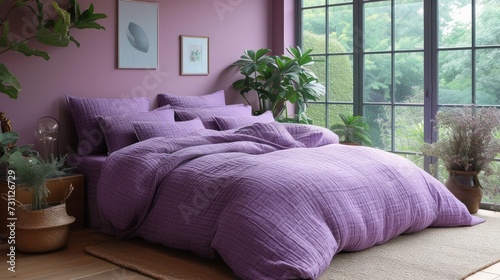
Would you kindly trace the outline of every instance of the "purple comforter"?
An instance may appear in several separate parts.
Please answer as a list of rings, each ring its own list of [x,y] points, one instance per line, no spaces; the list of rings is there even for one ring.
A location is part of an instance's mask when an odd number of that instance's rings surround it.
[[[169,247],[188,250],[207,258],[221,257],[238,277],[245,279],[317,279],[330,263],[334,255],[341,251],[357,251],[381,244],[398,235],[419,231],[430,226],[440,227],[473,225],[483,221],[469,214],[465,206],[453,197],[440,182],[404,158],[374,148],[339,145],[335,135],[319,129],[296,129],[276,123],[266,124],[258,123],[236,131],[224,132],[204,132],[197,135],[179,139],[155,138],[135,144],[113,153],[104,164],[98,190],[98,205],[104,225],[103,231],[122,237],[140,236],[149,241],[161,243]]]

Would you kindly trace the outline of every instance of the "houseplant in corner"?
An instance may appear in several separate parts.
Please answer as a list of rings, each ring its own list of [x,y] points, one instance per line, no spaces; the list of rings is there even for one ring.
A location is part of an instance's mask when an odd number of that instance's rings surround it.
[[[341,140],[340,142],[344,144],[355,145],[364,145],[371,146],[372,144],[371,138],[369,134],[369,126],[364,121],[362,116],[357,116],[351,115],[347,116],[343,114],[339,114],[342,121],[342,123],[333,124],[330,128],[333,132],[337,134]]]
[[[257,115],[261,114],[268,110],[272,111],[275,118],[280,116],[285,110],[285,121],[288,121],[288,113],[285,106],[287,101],[293,104],[297,104],[297,110],[295,121],[302,123],[312,123],[306,114],[307,102],[317,100],[325,95],[325,87],[319,82],[315,74],[310,70],[310,66],[314,63],[313,57],[309,54],[313,51],[310,49],[304,52],[299,47],[295,48],[291,47],[287,49],[290,56],[284,55],[267,55],[272,50],[263,48],[256,51],[252,50],[245,50],[244,54],[235,62],[231,65],[239,67],[240,73],[245,77],[236,81],[232,84],[234,89],[239,90],[244,99],[250,104],[245,95],[251,92],[256,92],[259,100],[259,109],[254,112]]]
[[[50,205],[46,203],[46,198],[49,192],[46,186],[46,182],[49,178],[65,174],[61,169],[64,164],[65,157],[45,161],[40,158],[36,151],[30,150],[31,144],[19,147],[13,146],[18,137],[15,132],[6,132],[1,134],[3,140],[0,146],[2,152],[1,161],[8,164],[7,180],[10,192],[1,196],[9,203],[9,217],[15,216],[17,218],[16,225],[16,249],[25,252],[45,252],[55,250],[65,246],[68,240],[69,226],[76,218],[67,215],[66,210],[65,199],[71,194],[72,186],[68,188],[66,197],[60,204]],[[30,205],[24,205],[15,199],[14,191],[28,191],[32,197]]]
[[[0,145],[0,161],[8,164],[8,178],[9,192],[11,186],[24,188],[32,192],[33,196],[31,205],[23,205],[12,196],[1,195],[8,201],[9,207],[18,206],[13,214],[17,216],[16,231],[16,248],[25,252],[46,252],[61,248],[66,245],[68,239],[69,225],[74,221],[74,217],[69,217],[66,212],[65,200],[72,190],[70,185],[67,195],[59,205],[46,205],[45,200],[48,191],[46,187],[46,179],[63,173],[60,169],[66,157],[44,161],[31,149],[31,145],[16,147],[15,143],[20,136],[15,132],[11,131],[9,126],[9,131],[1,130]],[[14,51],[27,56],[36,56],[47,60],[51,58],[47,51],[33,48],[28,44],[32,39],[46,45],[58,47],[68,47],[72,41],[79,48],[79,43],[70,33],[70,29],[105,29],[95,21],[106,18],[106,14],[94,13],[94,7],[91,3],[88,9],[81,11],[77,0],[70,0],[60,6],[59,1],[24,0],[20,1],[10,0],[0,1],[1,10],[0,15],[0,55],[9,51]],[[0,92],[13,99],[17,99],[21,86],[14,74],[10,72],[6,65],[0,63]],[[34,25],[32,33],[23,38],[17,32],[28,25]],[[17,9],[24,14],[12,13]]]
[[[427,143],[420,148],[424,155],[436,157],[440,160],[448,172],[449,176],[445,183],[446,187],[461,201],[466,205],[470,213],[477,213],[482,197],[482,187],[477,177],[480,172],[484,171],[486,175],[491,175],[492,171],[489,165],[500,151],[500,140],[494,135],[500,128],[500,112],[494,107],[479,107],[472,105],[458,108],[450,108],[437,112],[435,120],[436,124],[434,128],[439,131],[439,137],[438,141],[431,144]],[[435,165],[430,167],[435,172]]]

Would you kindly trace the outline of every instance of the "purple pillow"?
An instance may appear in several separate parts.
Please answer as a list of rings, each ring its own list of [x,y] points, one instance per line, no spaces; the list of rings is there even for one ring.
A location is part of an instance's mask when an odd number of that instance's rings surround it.
[[[197,117],[200,118],[205,128],[215,130],[219,130],[219,127],[215,121],[214,117],[221,116],[252,116],[252,110],[251,106],[231,105],[224,106],[203,108],[176,109],[175,108],[175,113],[179,120],[184,121],[191,120]]]
[[[292,136],[280,123],[276,122],[272,122],[268,123],[257,123],[246,126],[239,129],[234,132],[234,134],[242,134],[257,137],[261,139],[267,140],[280,145],[284,147],[305,147],[302,143],[295,140]]]
[[[159,137],[175,138],[179,137],[183,137],[193,132],[205,129],[202,122],[199,118],[195,118],[195,119],[187,121],[164,123],[166,122],[133,122],[134,129],[138,139],[142,141],[152,138]]]
[[[108,150],[108,154],[135,143],[139,141],[135,133],[133,122],[139,121],[150,122],[175,122],[173,110],[163,110],[161,111],[153,111],[142,113],[129,115],[97,117],[97,120],[104,134]]]
[[[151,100],[142,97],[121,99],[95,98],[76,97],[67,95],[66,97],[68,108],[73,119],[77,133],[78,143],[78,155],[106,154],[106,145],[103,134],[96,119],[97,116],[112,116],[143,112],[148,112]]]
[[[225,100],[225,95],[223,90],[220,90],[213,93],[199,96],[181,96],[164,93],[157,96],[158,100],[158,106],[161,107],[166,105],[170,105],[175,107],[188,108],[200,108],[207,107],[222,106],[226,105]]]
[[[325,145],[330,144],[339,144],[339,139],[338,135],[337,135],[327,128],[313,125],[302,124],[292,123],[282,123],[283,127],[285,127],[295,140],[301,142],[307,147],[316,147]]]
[[[223,116],[219,116],[213,117],[218,126],[220,130],[224,130],[235,129],[256,123],[269,123],[275,121],[272,111],[267,111],[262,114],[257,116],[229,116],[227,117]]]

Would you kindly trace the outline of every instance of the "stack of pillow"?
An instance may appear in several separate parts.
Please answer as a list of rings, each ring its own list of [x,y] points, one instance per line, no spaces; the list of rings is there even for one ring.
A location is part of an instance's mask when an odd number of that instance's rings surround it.
[[[151,101],[150,99],[140,97],[136,98],[112,99],[104,98],[87,98],[67,96],[67,103],[76,128],[78,140],[78,155],[84,155],[109,154],[137,142],[156,137],[168,137],[172,138],[183,137],[189,134],[203,129],[224,130],[234,129],[259,122],[265,123],[274,121],[272,113],[268,112],[258,116],[252,116],[252,107],[241,104],[233,105],[226,105],[224,91],[220,90],[210,94],[198,96],[178,96],[164,93],[158,95],[158,108],[152,111],[149,110]]]

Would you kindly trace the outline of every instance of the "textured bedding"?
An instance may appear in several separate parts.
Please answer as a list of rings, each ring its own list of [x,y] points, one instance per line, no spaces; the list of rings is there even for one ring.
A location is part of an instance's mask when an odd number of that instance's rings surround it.
[[[302,127],[298,129],[277,123],[257,123],[237,130],[223,131],[201,131],[187,137],[177,139],[153,138],[127,147],[111,154],[103,164],[97,195],[99,209],[103,224],[102,231],[124,238],[135,236],[173,248],[188,250],[207,258],[221,257],[240,279],[317,279],[330,263],[334,255],[341,251],[359,251],[383,243],[400,234],[416,232],[428,227],[470,226],[484,221],[469,214],[465,206],[453,197],[440,182],[404,158],[378,149],[335,144],[338,140],[334,134],[325,130]]]

